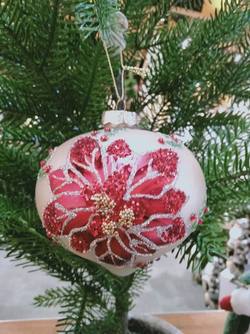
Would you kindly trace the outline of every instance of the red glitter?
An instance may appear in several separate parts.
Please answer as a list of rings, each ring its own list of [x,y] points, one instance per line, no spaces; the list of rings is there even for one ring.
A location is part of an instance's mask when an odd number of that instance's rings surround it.
[[[55,202],[51,202],[46,208],[44,212],[43,217],[45,227],[48,237],[55,236],[57,236],[61,234],[63,224],[63,220],[62,219],[58,219],[58,211],[55,206]]]
[[[91,133],[92,136],[96,136],[97,134],[97,130],[93,130]]]
[[[180,217],[176,217],[175,219],[171,218],[157,218],[153,220],[148,224],[147,228],[148,230],[142,232],[142,235],[147,238],[152,242],[157,245],[160,246],[167,244],[171,244],[183,238],[185,234],[185,225],[183,221]],[[161,231],[161,235],[159,235],[159,231]]]
[[[173,243],[184,237],[185,233],[185,226],[181,218],[177,218],[173,220],[172,228],[168,229],[167,228],[165,232],[163,232],[161,236],[165,243]]]
[[[178,157],[177,153],[169,149],[160,149],[155,152],[151,153],[151,155],[153,159],[152,167],[158,171],[159,172],[170,178],[175,177],[177,170]]]
[[[40,160],[40,168],[43,168],[46,164],[46,160],[42,160],[41,162]]]
[[[111,128],[109,127],[105,127],[104,130],[106,132],[110,132],[111,130]]]
[[[209,211],[208,207],[205,207],[203,211],[204,214],[208,213]]]
[[[106,135],[102,135],[100,138],[101,141],[104,142],[108,140],[108,137]]]
[[[129,166],[124,166],[118,173],[118,171],[109,176],[107,180],[104,182],[103,187],[104,192],[111,198],[113,198],[116,202],[123,197],[124,194],[126,190],[126,184],[130,173],[129,168]]]
[[[101,237],[103,235],[102,230],[102,222],[99,218],[99,220],[93,220],[90,224],[88,228],[89,233],[95,238],[97,237]]]
[[[177,143],[179,143],[179,141],[178,137],[174,134],[170,134],[170,138]]]
[[[107,148],[107,153],[116,157],[124,158],[125,157],[130,156],[132,152],[128,144],[122,139],[119,139],[115,141]]]
[[[49,173],[51,170],[51,166],[49,165],[47,165],[47,161],[46,160],[42,160],[40,163],[40,167],[43,171],[45,173]]]
[[[45,173],[49,173],[51,170],[51,166],[49,165],[45,167],[44,170]]]
[[[165,209],[167,213],[176,214],[181,208],[185,202],[186,198],[186,196],[184,192],[178,190],[170,189],[165,195]]]
[[[71,238],[71,247],[77,251],[83,253],[89,250],[90,241],[92,241],[92,239],[88,233],[86,232],[75,232]]]
[[[162,138],[158,138],[158,142],[161,144],[164,144],[165,142],[164,138],[160,137]]]
[[[197,220],[197,218],[196,214],[192,214],[190,217],[190,221],[193,222]]]
[[[135,219],[134,224],[138,225],[139,224],[143,223],[146,213],[146,208],[145,210],[144,205],[141,201],[137,201],[131,200],[133,201],[129,202],[129,207],[131,207],[135,215]]]
[[[201,225],[203,224],[203,220],[201,219],[199,219],[198,224]]]
[[[98,145],[97,141],[90,137],[84,137],[80,139],[76,141],[76,142],[71,150],[71,155],[70,153],[71,159],[71,160],[80,162],[84,163],[85,161],[85,155],[90,156],[94,149],[98,147]]]

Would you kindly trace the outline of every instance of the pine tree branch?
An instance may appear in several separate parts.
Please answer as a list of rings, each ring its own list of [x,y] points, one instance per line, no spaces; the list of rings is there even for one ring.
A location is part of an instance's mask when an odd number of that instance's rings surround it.
[[[83,294],[83,296],[81,296],[81,301],[79,309],[79,314],[78,312],[77,320],[75,326],[74,333],[76,334],[80,334],[82,332],[82,328],[81,323],[84,313],[84,311],[86,304],[86,298]]]
[[[245,177],[249,177],[250,175],[250,170],[246,170],[248,171],[242,171],[237,173],[231,174],[229,174],[226,176],[221,177],[213,179],[214,180],[209,180],[209,187],[213,188],[214,185],[218,185],[218,183],[222,184],[231,183],[233,181],[240,180]]]
[[[59,10],[60,0],[54,0],[53,3],[52,7],[53,9],[51,21],[51,25],[49,34],[48,39],[48,44],[46,50],[45,50],[43,59],[41,62],[40,66],[40,70],[42,70],[45,65],[46,65],[47,59],[49,55],[51,48],[53,44],[56,30],[57,25],[57,21],[59,13]]]
[[[14,31],[9,27],[5,25],[2,25],[3,30],[7,33],[10,38],[14,40],[15,44],[20,50],[25,60],[25,64],[31,68],[32,72],[33,72],[44,82],[47,92],[51,97],[53,101],[55,101],[60,110],[63,106],[60,100],[56,94],[55,95],[55,90],[48,79],[43,70],[38,64],[36,64],[31,53],[25,48],[16,36]]]
[[[87,110],[89,102],[92,97],[92,92],[94,85],[95,80],[98,73],[98,68],[100,60],[101,48],[101,43],[99,43],[96,45],[95,54],[93,57],[94,61],[93,61],[89,79],[88,86],[85,97],[82,104],[82,111],[84,115],[85,111],[86,110]]]

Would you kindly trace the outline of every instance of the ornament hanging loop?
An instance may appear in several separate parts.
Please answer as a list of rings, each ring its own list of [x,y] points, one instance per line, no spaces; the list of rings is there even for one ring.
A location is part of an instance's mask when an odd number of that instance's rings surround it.
[[[120,99],[117,101],[116,108],[117,110],[121,110],[126,111],[126,104],[124,99]]]
[[[121,50],[120,53],[120,57],[121,69],[120,82],[120,86],[121,94],[120,94],[117,83],[114,73],[111,61],[108,50],[107,46],[103,40],[103,45],[106,55],[108,61],[109,67],[111,74],[113,82],[115,92],[117,100],[116,107],[116,109],[121,110],[126,110],[125,96],[125,92],[124,73],[125,71],[123,63],[123,55]]]

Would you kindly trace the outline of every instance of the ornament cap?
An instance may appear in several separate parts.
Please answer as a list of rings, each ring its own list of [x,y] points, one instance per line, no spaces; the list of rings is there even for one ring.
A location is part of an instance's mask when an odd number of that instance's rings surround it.
[[[125,127],[129,127],[132,128],[137,127],[138,123],[138,117],[136,113],[122,110],[112,110],[108,111],[105,111],[102,116],[102,123],[104,127],[121,128]]]

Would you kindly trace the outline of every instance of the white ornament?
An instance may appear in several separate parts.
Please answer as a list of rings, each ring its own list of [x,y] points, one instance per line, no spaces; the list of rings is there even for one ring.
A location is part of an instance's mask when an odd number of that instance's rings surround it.
[[[43,163],[36,187],[36,201],[38,212],[49,237],[50,237],[70,251],[82,257],[98,263],[119,276],[125,276],[144,266],[180,244],[193,230],[198,223],[206,205],[206,187],[204,177],[200,167],[192,152],[174,138],[158,133],[127,127],[126,123],[133,127],[136,118],[134,113],[120,112],[110,114],[106,112],[104,116],[104,123],[108,123],[109,127],[73,138],[54,149],[47,160]]]
[[[242,288],[238,288],[240,289],[236,289],[232,292],[231,299],[231,303],[234,313],[236,313],[238,315],[242,315],[249,316],[250,318],[250,289]]]

